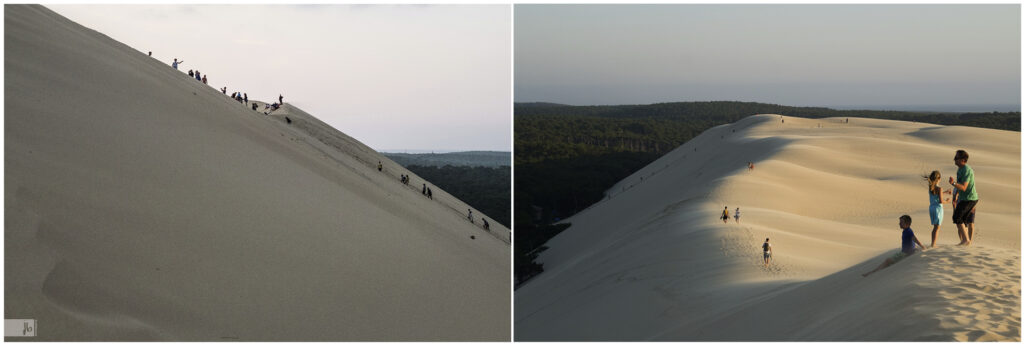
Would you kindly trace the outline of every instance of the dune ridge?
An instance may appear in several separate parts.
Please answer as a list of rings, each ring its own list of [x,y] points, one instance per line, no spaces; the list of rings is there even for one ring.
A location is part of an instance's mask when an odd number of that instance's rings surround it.
[[[546,243],[550,248],[538,257],[546,271],[516,290],[516,340],[636,341],[640,340],[785,341],[1021,340],[1019,330],[1007,328],[1019,320],[1020,134],[1016,132],[871,119],[806,119],[775,115],[757,115],[712,128],[606,190],[606,198],[567,220],[573,226]],[[899,248],[898,216],[909,214],[919,240],[931,243],[926,184],[921,176],[938,168],[944,181],[956,172],[951,157],[960,147],[970,152],[980,197],[975,247],[949,251],[958,240],[948,204],[938,239],[939,248],[901,262],[866,279],[859,277]],[[955,271],[981,262],[990,267],[991,293],[1001,300],[1001,307],[985,309],[1009,318],[1006,326],[990,326],[967,306],[945,303],[936,292],[952,293],[967,283],[943,279],[941,271]],[[774,264],[766,269],[761,263],[761,242],[771,237]],[[926,302],[933,307],[911,312],[917,320],[909,323],[892,314]],[[741,209],[741,222],[718,220],[724,206]],[[928,295],[914,293],[927,282],[938,283]],[[913,273],[920,268],[950,262],[923,274]],[[823,300],[808,302],[803,299],[813,295]],[[747,162],[755,162],[755,170],[747,171]],[[824,306],[825,298],[838,301]]]
[[[289,104],[269,116],[254,111],[161,62],[37,5],[5,5],[5,317],[38,319],[39,337],[5,339],[16,341],[509,341],[510,297],[508,229],[492,222],[493,237],[455,212],[466,205],[435,187],[433,202],[397,180],[401,166]],[[385,165],[384,173],[376,171],[377,159]],[[412,184],[424,183],[413,174]]]

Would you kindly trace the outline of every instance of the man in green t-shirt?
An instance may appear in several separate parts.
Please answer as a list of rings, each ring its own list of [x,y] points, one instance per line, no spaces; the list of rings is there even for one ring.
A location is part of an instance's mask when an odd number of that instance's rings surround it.
[[[968,155],[966,151],[962,150],[958,150],[955,155],[954,160],[955,165],[959,168],[956,175],[956,181],[950,176],[949,182],[959,193],[955,208],[952,217],[954,224],[956,224],[961,241],[960,245],[970,245],[972,241],[969,235],[965,232],[964,227],[965,220],[977,203],[978,199],[978,195],[975,186],[975,182],[973,169],[966,164],[968,160]]]

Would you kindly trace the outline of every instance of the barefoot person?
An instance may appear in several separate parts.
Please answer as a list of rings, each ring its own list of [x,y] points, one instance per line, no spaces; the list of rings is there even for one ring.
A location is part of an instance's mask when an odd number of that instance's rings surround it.
[[[721,219],[722,219],[724,223],[727,223],[729,219],[729,214],[728,207],[726,206],[722,213]]]
[[[953,213],[952,219],[958,230],[958,234],[962,240],[959,245],[970,245],[972,241],[964,228],[965,221],[969,214],[975,207],[979,198],[975,188],[975,182],[973,169],[967,164],[968,158],[968,153],[963,150],[958,150],[955,155],[954,160],[955,165],[959,168],[956,175],[956,180],[952,177],[949,178],[949,182],[958,192],[958,200]]]
[[[920,246],[921,250],[926,250],[925,246],[917,239],[910,227],[912,222],[911,217],[907,215],[899,216],[899,225],[902,230],[903,228],[901,250],[893,256],[885,259],[885,261],[872,271],[862,274],[862,276],[866,277],[871,274],[887,267],[915,253],[916,252],[915,245]]]
[[[931,242],[930,247],[934,248],[936,243],[937,235],[940,227],[944,212],[942,204],[943,200],[942,195],[943,193],[941,189],[938,185],[942,176],[939,171],[935,169],[930,175],[925,177],[928,182],[929,204],[929,212],[931,223],[933,226],[931,233]],[[944,201],[949,202],[948,198]]]
[[[735,211],[734,218],[736,223],[739,223],[740,215],[740,209],[738,206]]]
[[[763,254],[764,264],[766,268],[769,266],[771,255],[771,250],[772,250],[771,246],[769,242],[769,238],[767,238],[762,246],[763,250]]]

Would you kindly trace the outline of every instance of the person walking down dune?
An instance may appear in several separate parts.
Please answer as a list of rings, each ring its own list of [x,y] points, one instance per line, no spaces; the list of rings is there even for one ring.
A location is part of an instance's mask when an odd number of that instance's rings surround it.
[[[912,222],[911,217],[907,215],[899,216],[899,225],[902,230],[901,245],[901,250],[893,256],[885,259],[884,262],[875,269],[861,275],[865,277],[875,272],[885,268],[915,253],[916,251],[915,244],[920,247],[921,251],[927,249],[916,237],[913,231],[910,227]]]
[[[472,224],[474,221],[474,220],[472,212],[470,209],[467,209],[468,213],[468,219]]]
[[[432,200],[432,191],[428,186],[427,191],[427,197]]]
[[[722,216],[720,217],[723,221],[723,223],[727,223],[730,217],[729,218],[729,214],[728,207],[726,206],[722,213]]]
[[[378,161],[378,167],[377,165],[378,171],[382,172],[382,165],[381,161]]]
[[[485,218],[481,218],[483,223],[483,226],[485,230],[490,230],[489,225]]]
[[[425,183],[423,184],[422,193],[424,195],[426,195],[427,191],[427,187],[426,187]]]
[[[739,223],[740,215],[740,210],[738,206],[735,211],[734,218],[736,223]]]
[[[763,250],[763,258],[764,264],[766,268],[769,266],[770,262],[772,248],[769,242],[769,238],[766,238],[766,239],[762,246]]]
[[[970,212],[974,209],[978,201],[978,195],[975,186],[975,181],[973,169],[967,163],[969,157],[967,152],[963,150],[958,150],[955,155],[954,162],[958,169],[955,182],[953,177],[949,177],[949,182],[959,192],[958,196],[958,200],[952,216],[953,222],[957,225],[958,233],[961,237],[962,241],[959,245],[970,245],[972,241],[964,228],[965,221]]]
[[[178,65],[183,63],[185,61],[178,61],[175,57],[174,60],[171,65],[176,71],[178,69]]]
[[[929,204],[929,212],[931,223],[933,226],[931,233],[931,242],[930,247],[934,248],[936,244],[937,236],[943,217],[943,201],[942,194],[944,193],[938,185],[940,181],[941,175],[939,171],[935,170],[930,173],[930,175],[925,177],[928,182]],[[944,201],[949,202],[948,198]]]

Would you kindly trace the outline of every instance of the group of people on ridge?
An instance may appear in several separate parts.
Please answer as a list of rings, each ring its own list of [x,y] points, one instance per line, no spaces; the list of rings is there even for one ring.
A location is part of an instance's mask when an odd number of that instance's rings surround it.
[[[259,111],[256,102],[249,104],[247,93],[237,92],[233,92],[230,97],[238,102],[251,107],[253,111]],[[201,73],[197,70],[194,71],[190,69],[188,75],[205,84],[208,84],[207,75]],[[267,104],[264,108],[264,110],[270,109],[270,111],[278,109],[283,103],[283,95],[279,95],[279,102],[272,104]],[[170,65],[176,70],[178,70],[178,66],[184,63],[184,60],[179,61],[176,57]],[[225,86],[219,90],[225,95],[227,95],[227,87]],[[149,52],[150,57],[153,52]],[[269,112],[264,112],[264,114],[269,114]]]
[[[957,150],[954,157],[954,163],[958,168],[955,179],[951,176],[948,181],[952,188],[944,192],[938,186],[941,176],[938,170],[932,172],[926,178],[928,182],[929,206],[929,215],[933,226],[931,243],[930,247],[935,247],[937,235],[943,216],[942,202],[951,202],[953,207],[952,221],[957,227],[960,240],[959,246],[970,246],[974,239],[974,219],[978,199],[978,195],[975,185],[974,171],[967,163],[969,156],[965,150]],[[908,215],[904,215],[899,218],[899,226],[902,230],[901,245],[901,250],[891,257],[887,258],[875,269],[861,275],[866,276],[885,268],[915,253],[918,247],[922,250],[928,249],[918,239],[911,228],[912,218]],[[952,199],[943,199],[942,194],[952,194]]]

